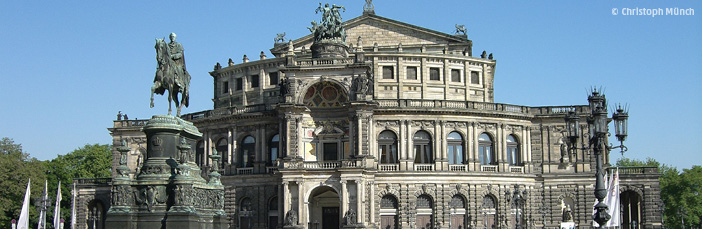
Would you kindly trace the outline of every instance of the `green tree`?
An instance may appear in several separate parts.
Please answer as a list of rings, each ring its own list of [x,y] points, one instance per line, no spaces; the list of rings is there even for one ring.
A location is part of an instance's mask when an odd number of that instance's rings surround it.
[[[87,144],[86,145],[71,152],[65,155],[60,155],[48,162],[47,167],[48,172],[47,177],[49,181],[50,197],[55,197],[56,192],[59,180],[61,183],[62,194],[61,209],[61,217],[66,221],[65,225],[70,227],[71,203],[71,196],[73,179],[78,178],[105,178],[111,176],[111,146],[95,144],[91,145]],[[53,211],[47,215],[47,219],[53,220]],[[50,222],[48,226],[52,225]]]
[[[0,140],[0,228],[11,228],[10,220],[19,218],[28,180],[31,178],[30,205],[30,228],[36,227],[38,219],[38,211],[33,204],[41,195],[44,190],[45,173],[46,169],[45,162],[37,160],[22,150],[22,145],[14,143],[12,139],[4,137]]]

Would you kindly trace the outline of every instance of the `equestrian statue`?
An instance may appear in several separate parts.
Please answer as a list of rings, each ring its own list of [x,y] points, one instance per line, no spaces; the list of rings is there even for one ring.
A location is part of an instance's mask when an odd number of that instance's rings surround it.
[[[154,93],[162,95],[168,90],[168,96],[169,106],[168,115],[171,115],[172,110],[171,105],[172,100],[177,108],[177,116],[179,116],[183,106],[189,107],[189,85],[191,77],[186,69],[184,57],[184,50],[181,44],[176,41],[176,34],[172,32],[169,36],[171,42],[166,44],[165,39],[156,39],[155,47],[157,55],[156,57],[158,65],[154,80],[154,84],[151,88],[151,100],[150,107],[154,108]],[[178,93],[181,93],[181,99],[178,101]]]

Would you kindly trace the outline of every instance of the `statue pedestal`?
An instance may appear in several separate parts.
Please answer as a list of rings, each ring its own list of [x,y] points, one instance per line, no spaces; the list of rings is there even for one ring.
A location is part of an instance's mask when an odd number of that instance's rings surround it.
[[[114,177],[112,207],[107,213],[106,228],[148,228],[152,229],[171,228],[226,228],[226,220],[223,207],[224,201],[224,188],[218,180],[210,184],[200,176],[200,169],[194,162],[194,154],[192,146],[203,136],[192,123],[177,117],[162,115],[155,115],[143,128],[147,138],[147,156],[139,174],[132,180],[119,174]]]
[[[312,58],[340,58],[348,56],[348,47],[341,42],[331,40],[327,41],[328,40],[325,40],[312,44],[310,48],[312,52]]]

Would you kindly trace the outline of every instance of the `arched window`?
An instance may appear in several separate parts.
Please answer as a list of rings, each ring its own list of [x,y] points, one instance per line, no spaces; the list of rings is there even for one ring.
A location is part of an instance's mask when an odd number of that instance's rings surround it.
[[[496,200],[490,195],[485,195],[482,201],[481,213],[480,213],[483,219],[483,226],[481,226],[485,229],[492,229],[497,228],[496,222],[497,218],[496,208],[497,206]]]
[[[249,167],[253,167],[253,163],[255,155],[255,146],[256,142],[254,138],[251,136],[246,136],[243,140],[241,144],[241,150],[239,156],[238,162],[239,166],[244,168]]]
[[[399,228],[398,219],[397,217],[398,213],[398,203],[396,198],[392,195],[389,194],[382,197],[380,207],[380,216],[381,224],[380,229],[394,229]]]
[[[271,229],[277,229],[278,227],[278,197],[276,196],[269,200],[268,207],[268,228]]]
[[[385,130],[379,134],[378,138],[378,142],[380,158],[380,163],[385,164],[398,164],[398,151],[397,153],[398,148],[397,137],[394,132],[389,130]]]
[[[252,228],[252,224],[251,218],[253,214],[252,206],[250,198],[245,198],[240,201],[239,210],[239,228],[244,229],[248,229]]]
[[[433,228],[433,202],[431,198],[427,195],[422,195],[417,198],[416,209],[416,229],[429,229]]]
[[[449,204],[451,217],[450,215],[450,224],[449,228],[454,229],[466,229],[466,203],[464,198],[460,195],[456,194],[451,199]]]
[[[279,158],[279,135],[277,134],[270,139],[268,146],[268,153],[269,153],[267,161],[267,166],[274,166],[275,161]]]
[[[482,133],[479,137],[479,155],[480,161],[482,165],[496,165],[497,163],[494,151],[494,144],[492,138],[486,133]]]
[[[515,166],[521,166],[523,165],[520,153],[519,143],[517,139],[514,135],[509,135],[506,140],[507,144],[507,159],[510,165]]]
[[[203,164],[204,150],[204,142],[202,141],[198,141],[196,145],[196,154],[195,161],[197,165],[201,167],[205,165]]]
[[[431,137],[430,134],[425,131],[419,131],[415,133],[413,140],[414,144],[414,152],[415,156],[414,163],[419,163],[428,164],[434,162],[432,151]]]
[[[228,162],[228,142],[226,138],[222,138],[217,142],[217,146],[216,148],[217,152],[221,157],[221,169],[224,169],[224,167]]]
[[[447,146],[448,160],[449,164],[464,164],[463,138],[460,133],[454,131],[450,133],[447,137]]]

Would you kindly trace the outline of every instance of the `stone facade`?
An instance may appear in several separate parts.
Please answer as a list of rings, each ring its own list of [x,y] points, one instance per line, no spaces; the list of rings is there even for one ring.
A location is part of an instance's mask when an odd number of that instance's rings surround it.
[[[346,55],[313,59],[310,50],[313,44],[312,34],[286,43],[277,43],[271,50],[275,57],[218,68],[210,72],[214,82],[214,109],[183,115],[203,133],[203,138],[192,147],[196,152],[197,162],[205,174],[213,163],[207,156],[215,152],[222,154],[221,181],[225,188],[225,210],[230,228],[320,228],[324,227],[379,228],[393,227],[404,228],[515,228],[517,223],[529,228],[558,228],[568,207],[572,208],[572,220],[580,229],[592,226],[595,157],[591,151],[568,151],[564,141],[565,114],[573,110],[583,118],[590,112],[588,106],[556,106],[534,107],[494,103],[495,59],[472,56],[472,41],[461,35],[451,35],[411,25],[368,13],[343,23],[348,37]],[[621,168],[621,191],[638,198],[637,220],[643,228],[661,228],[660,191],[657,170],[650,168]],[[146,122],[139,120],[115,121],[110,131],[116,146],[124,138],[131,149],[128,165],[135,175],[139,170],[145,135],[139,129]],[[87,187],[78,191],[80,199],[89,199]],[[116,151],[113,166],[118,166],[119,155]],[[581,122],[583,133],[588,129],[586,122]]]

